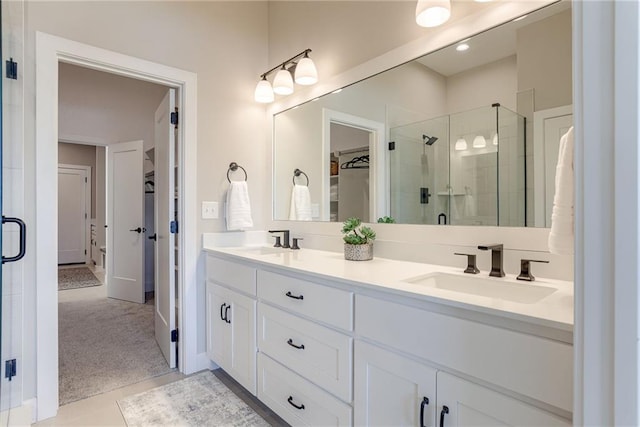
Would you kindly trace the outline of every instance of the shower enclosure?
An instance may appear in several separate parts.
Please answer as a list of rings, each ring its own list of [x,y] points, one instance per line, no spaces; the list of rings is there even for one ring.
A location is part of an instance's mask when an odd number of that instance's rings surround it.
[[[399,223],[428,224],[526,226],[526,154],[525,118],[495,103],[492,107],[485,107],[395,127],[390,129],[390,204],[391,214]]]

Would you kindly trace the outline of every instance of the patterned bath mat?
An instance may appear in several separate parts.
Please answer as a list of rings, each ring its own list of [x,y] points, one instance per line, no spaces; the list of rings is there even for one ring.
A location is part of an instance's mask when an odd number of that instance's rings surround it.
[[[101,282],[96,277],[89,268],[85,267],[58,269],[58,290],[65,290],[96,286],[100,286]]]
[[[231,427],[270,426],[265,420],[238,397],[209,371],[204,371],[194,376],[116,401],[117,402],[128,427],[147,426],[227,426]]]

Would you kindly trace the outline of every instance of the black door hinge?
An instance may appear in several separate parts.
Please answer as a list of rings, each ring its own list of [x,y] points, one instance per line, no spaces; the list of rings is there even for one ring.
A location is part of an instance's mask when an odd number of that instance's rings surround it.
[[[13,61],[13,58],[8,59],[10,60],[6,60],[6,76],[7,78],[17,80],[18,72],[18,65],[17,63]]]
[[[178,222],[176,221],[171,221],[170,224],[170,233],[175,234],[179,233],[178,232]]]
[[[16,365],[17,365],[16,359],[13,359],[5,361],[5,378],[6,378],[10,381],[15,376],[16,376],[17,369]]]
[[[175,329],[171,331],[171,342],[178,342],[179,335],[178,333],[178,329]]]
[[[388,143],[388,147],[389,151],[395,150],[395,141],[392,141]]]
[[[179,115],[176,107],[176,111],[171,113],[170,122],[177,128],[179,120]]]

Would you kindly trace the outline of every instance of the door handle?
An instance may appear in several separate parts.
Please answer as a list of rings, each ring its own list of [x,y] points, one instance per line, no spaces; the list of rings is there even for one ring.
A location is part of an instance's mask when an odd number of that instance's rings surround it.
[[[228,312],[228,310],[232,307],[229,305],[226,306],[224,313],[224,320],[229,324],[231,324],[231,319],[229,319]]]
[[[300,296],[293,295],[289,290],[285,295],[290,298],[295,299],[302,300],[304,299],[303,295],[298,295]]]
[[[2,264],[10,262],[14,262],[20,260],[25,256],[26,250],[26,224],[22,220],[18,218],[8,217],[2,216],[2,224],[10,223],[14,223],[19,226],[20,240],[19,247],[19,251],[17,255],[9,257],[1,256]]]
[[[424,423],[424,416],[425,406],[429,404],[429,400],[427,397],[423,397],[423,399],[420,406],[420,427],[426,427]]]
[[[449,409],[448,406],[444,405],[441,412],[440,417],[440,427],[444,427],[444,421],[445,415],[449,413]]]
[[[298,405],[297,406],[294,402],[293,404],[293,398],[294,397],[290,396],[289,397],[287,400],[290,405],[299,410],[304,410],[305,408],[304,404]]]
[[[226,303],[223,303],[220,308],[220,314],[221,320],[226,321],[225,317],[224,316],[224,309],[226,305]]]
[[[146,228],[138,227],[134,229],[130,229],[129,231],[135,232],[139,234],[143,232],[146,232]]]
[[[150,240],[157,241],[157,233],[155,233],[147,238]]]

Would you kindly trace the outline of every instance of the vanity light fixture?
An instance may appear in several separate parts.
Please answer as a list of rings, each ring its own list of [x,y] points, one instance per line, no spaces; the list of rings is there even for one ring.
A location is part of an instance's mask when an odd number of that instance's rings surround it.
[[[427,27],[427,28],[439,26],[446,22],[450,18],[451,12],[451,4],[450,0],[418,0],[415,15],[417,24],[423,27]]]
[[[478,135],[474,137],[473,144],[472,143],[473,148],[482,148],[486,147],[486,140],[484,136],[482,135]]]
[[[467,149],[468,147],[466,139],[461,137],[461,138],[458,139],[455,144],[455,150],[458,151],[462,151]]]
[[[314,63],[308,55],[312,50],[306,49],[266,72],[260,76],[260,80],[255,89],[254,98],[256,102],[265,103],[269,103],[274,101],[274,93],[280,95],[288,95],[293,93],[294,89],[294,80],[292,74],[295,73],[295,83],[302,85],[310,85],[315,84],[318,80],[317,70]],[[267,77],[278,69],[272,86]]]
[[[456,51],[462,52],[467,50],[469,49],[469,45],[466,43],[461,43],[456,46]]]

